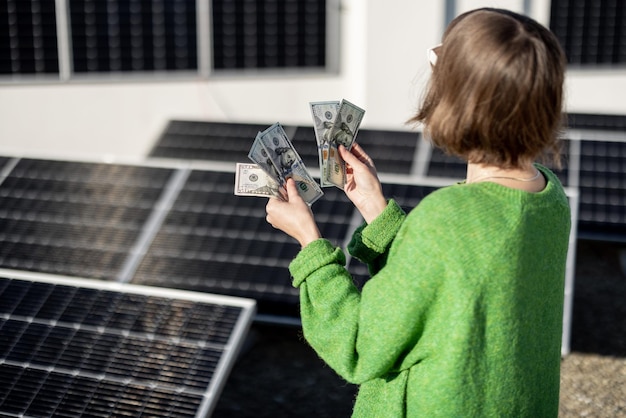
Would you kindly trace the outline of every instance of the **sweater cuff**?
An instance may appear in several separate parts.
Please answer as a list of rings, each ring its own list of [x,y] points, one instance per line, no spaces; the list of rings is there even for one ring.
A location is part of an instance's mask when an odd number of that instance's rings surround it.
[[[406,215],[404,211],[395,200],[390,199],[387,206],[383,212],[369,224],[364,224],[356,229],[348,246],[348,251],[355,257],[368,264],[382,254],[386,252],[401,226],[404,220]]]
[[[341,249],[333,246],[328,240],[321,238],[312,242],[302,249],[290,264],[289,269],[293,279],[292,283],[294,287],[298,287],[311,275],[316,271],[327,265],[336,264],[344,266],[346,262],[345,255]]]

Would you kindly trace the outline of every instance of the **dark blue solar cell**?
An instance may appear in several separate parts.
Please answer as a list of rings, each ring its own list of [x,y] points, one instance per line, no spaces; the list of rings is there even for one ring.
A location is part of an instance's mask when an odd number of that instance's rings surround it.
[[[76,289],[68,286],[52,285],[51,291],[48,295],[44,303],[40,308],[36,315],[37,318],[51,320],[57,320],[61,315],[70,301]]]
[[[23,298],[28,292],[28,288],[32,285],[28,282],[12,281],[6,281],[6,286],[2,289],[2,293],[0,293],[0,313],[12,314],[15,309],[21,302]]]
[[[31,359],[31,363],[37,365],[46,366],[52,364],[57,364],[57,360],[68,346],[69,346],[76,331],[75,328],[57,326],[50,329],[45,338]]]
[[[19,340],[15,342],[11,349],[11,352],[7,354],[6,359],[11,361],[29,363],[37,351],[40,347],[42,342],[46,337],[50,330],[50,326],[34,323],[27,323],[26,327],[22,329],[22,332],[19,336]]]
[[[19,341],[22,334],[28,326],[27,322],[19,320],[11,320],[9,319],[4,322],[0,331],[2,338],[0,338],[0,359],[4,359],[11,354],[11,351]]]
[[[38,312],[42,307],[53,288],[53,285],[40,283],[34,283],[29,288],[26,294],[22,298],[20,302],[13,311],[13,315],[28,317],[36,316]]]
[[[26,409],[32,401],[45,378],[47,372],[33,369],[24,369],[19,374],[19,378],[15,380],[6,397],[1,407],[3,412],[20,416]],[[12,376],[9,376],[9,380],[12,380]],[[2,375],[4,380],[4,373]]]
[[[27,407],[25,415],[28,416],[52,416],[55,412],[59,404],[62,400],[66,392],[67,388],[71,382],[71,378],[57,373],[52,372],[52,373],[47,374],[42,382],[36,397],[33,398],[31,403]]]

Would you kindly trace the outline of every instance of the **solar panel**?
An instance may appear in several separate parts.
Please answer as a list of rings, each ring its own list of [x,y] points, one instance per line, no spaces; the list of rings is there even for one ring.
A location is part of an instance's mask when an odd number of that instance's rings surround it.
[[[133,278],[133,283],[164,286],[215,293],[249,297],[257,300],[259,313],[298,317],[298,290],[292,287],[288,269],[289,264],[300,248],[296,241],[270,226],[265,219],[265,199],[239,197],[233,195],[234,173],[193,170],[189,176]],[[314,204],[320,230],[330,239],[339,244],[343,242],[353,215],[353,208],[340,190],[329,190],[327,194]]]
[[[441,177],[459,179],[464,179],[466,176],[467,166],[466,162],[457,157],[446,154],[438,148],[432,148],[431,156],[428,162],[427,171],[427,176],[434,177]]]
[[[584,129],[610,131],[626,131],[626,115],[591,114],[575,113],[567,113],[568,121],[568,127],[574,129]]]
[[[150,153],[150,157],[160,158],[239,162],[246,161],[248,152],[258,131],[263,131],[272,124],[268,123],[263,125],[251,124],[175,120],[169,122]],[[410,174],[413,166],[414,157],[421,134],[416,132],[385,130],[361,129],[358,134],[357,140],[375,160],[379,172]],[[313,126],[283,126],[307,168],[314,169],[319,167],[317,147]]]
[[[0,2],[0,14],[2,18],[3,24],[0,30],[2,47],[0,51],[0,75],[59,74],[59,57],[57,47],[57,34],[56,3],[42,0],[34,0],[29,2]]]
[[[252,300],[80,279],[27,274],[2,270],[0,276],[0,415],[19,417],[51,416],[60,417],[80,416],[99,417],[121,416],[198,417],[209,415],[214,406],[250,323],[255,307]]]
[[[383,185],[383,193],[389,198],[393,198],[404,210],[410,210],[419,204],[420,201],[429,194],[438,189],[438,187],[415,184],[393,184],[387,183]]]
[[[234,172],[215,162],[245,160],[253,137],[267,125],[172,121],[156,145],[147,164],[124,165],[30,159],[0,158],[0,268],[92,278],[250,298],[256,301],[259,315],[298,318],[298,290],[292,287],[287,267],[300,248],[296,241],[268,225],[265,219],[265,199],[233,196]],[[580,191],[580,221],[573,219],[583,234],[626,240],[626,219],[625,140],[600,141],[594,135],[600,131],[570,131],[565,144],[565,169],[557,172],[570,197],[575,196],[573,209],[577,209]],[[420,136],[410,132],[362,130],[357,139],[375,159],[382,175],[384,195],[395,198],[406,210],[413,209],[428,193],[465,176],[465,164],[419,142]],[[340,189],[324,188],[325,195],[314,203],[313,210],[323,235],[336,245],[344,247],[362,218]],[[308,165],[317,166],[317,152],[312,127],[291,126],[288,133]],[[366,267],[350,258],[347,267],[360,287],[369,277]],[[206,163],[173,161],[172,160],[206,158]],[[581,139],[590,134],[593,140]]]
[[[291,138],[293,144],[308,169],[312,169],[316,168],[319,169],[319,160],[317,146],[317,142],[313,126],[309,127],[298,126],[295,132]]]
[[[212,54],[213,66],[215,70],[298,68],[308,68],[325,67],[327,59],[327,44],[332,42],[327,34],[327,19],[334,11],[328,10],[326,1],[305,1],[278,3],[274,1],[256,1],[251,4],[218,0],[213,0],[211,6],[212,16]]]
[[[163,168],[33,159],[21,159],[0,183],[0,212],[0,267],[111,280],[116,279],[129,253],[139,238],[144,224],[153,211],[174,170]]]
[[[150,157],[192,160],[225,161],[235,162],[247,160],[247,155],[258,132],[266,129],[271,124],[254,124],[195,121],[188,121],[172,120],[168,124],[150,153]]]
[[[179,0],[175,2],[146,2],[139,4],[129,1],[111,0],[105,3],[93,0],[68,0],[69,17],[71,41],[72,70],[77,73],[86,73],[101,72],[107,73],[124,72],[193,70],[198,68],[197,57],[197,44],[196,5],[194,0]]]
[[[587,2],[583,0],[552,0],[550,14],[550,28],[558,38],[567,56],[569,64],[588,66],[613,66],[623,64],[626,60],[625,50],[620,46],[624,44],[624,8],[622,2]]]
[[[427,170],[427,176],[434,177],[439,177],[455,179],[465,179],[467,168],[466,162],[459,158],[445,153],[439,148],[432,148],[431,152],[431,156],[428,161]],[[552,170],[560,180],[563,185],[567,186],[569,183],[569,174],[568,165],[570,158],[570,140],[564,139],[562,142],[562,152],[561,157],[563,165],[559,168],[554,165],[551,160],[552,154],[546,155],[546,160],[541,162]]]
[[[378,172],[410,175],[413,167],[418,144],[421,139],[421,134],[416,132],[388,130],[362,129],[358,132],[356,140],[374,160]]]
[[[1,179],[4,175],[2,173],[4,169],[11,160],[11,158],[5,157],[0,156],[0,177]]]
[[[581,141],[580,170],[579,186],[580,196],[578,231],[580,236],[588,238],[592,237],[604,239],[626,241],[626,142],[588,141]]]

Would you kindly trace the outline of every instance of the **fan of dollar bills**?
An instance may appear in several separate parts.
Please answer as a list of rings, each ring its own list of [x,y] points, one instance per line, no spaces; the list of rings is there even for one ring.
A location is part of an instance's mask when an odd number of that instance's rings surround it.
[[[323,195],[321,188],[335,186],[343,189],[346,181],[345,164],[338,152],[339,145],[343,145],[349,150],[354,142],[365,111],[347,100],[337,101],[310,102],[318,151],[320,170],[320,186],[311,176],[280,123],[276,123],[264,131],[258,133],[247,156],[255,163],[237,163],[234,194],[241,196],[275,197],[280,196],[279,190],[289,178],[293,178],[303,199],[310,205]]]

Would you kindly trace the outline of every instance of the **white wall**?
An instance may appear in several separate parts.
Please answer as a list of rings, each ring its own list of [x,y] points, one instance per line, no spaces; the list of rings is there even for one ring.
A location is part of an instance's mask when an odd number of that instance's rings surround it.
[[[444,2],[428,2],[404,0],[343,0],[341,8],[341,32],[339,38],[341,54],[340,73],[333,75],[311,75],[223,77],[182,81],[100,82],[84,82],[0,85],[0,155],[26,154],[97,158],[114,155],[140,158],[146,154],[169,119],[209,120],[270,123],[277,121],[287,124],[310,124],[308,101],[346,98],[367,109],[363,127],[399,129],[414,109],[429,71],[426,61],[426,49],[439,42],[445,19]],[[579,71],[569,71],[567,85],[568,110],[579,112],[626,114],[626,71]],[[504,7],[522,11],[524,2],[520,0],[480,1],[474,0],[458,0],[457,13],[480,6]],[[535,0],[530,3],[533,16],[547,25],[549,17],[549,0]]]

